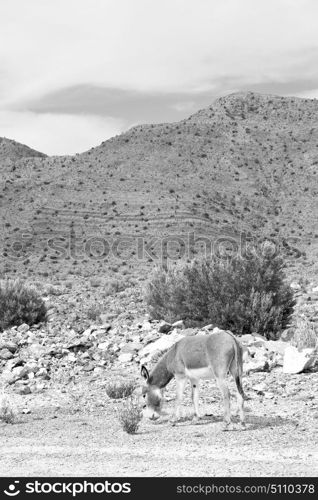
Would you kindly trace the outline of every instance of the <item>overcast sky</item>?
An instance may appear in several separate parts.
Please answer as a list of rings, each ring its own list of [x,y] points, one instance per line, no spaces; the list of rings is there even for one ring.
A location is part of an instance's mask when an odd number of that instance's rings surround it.
[[[19,141],[48,154],[71,154],[85,150],[137,123],[169,121],[177,121],[210,104],[218,96],[241,90],[253,90],[264,93],[318,98],[318,0],[0,0],[0,135]]]

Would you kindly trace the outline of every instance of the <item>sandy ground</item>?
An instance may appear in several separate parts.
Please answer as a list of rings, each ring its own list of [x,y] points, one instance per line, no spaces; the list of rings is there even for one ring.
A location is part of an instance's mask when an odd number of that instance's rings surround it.
[[[205,407],[214,412],[213,416],[205,417],[195,425],[190,418],[190,399],[188,390],[185,399],[185,418],[174,427],[166,417],[156,422],[143,420],[137,435],[128,435],[121,428],[116,416],[116,407],[122,403],[108,399],[103,388],[104,381],[77,384],[45,392],[40,395],[17,396],[14,402],[18,413],[18,421],[13,425],[0,423],[1,450],[0,455],[0,475],[67,476],[246,476],[318,476],[318,418],[317,401],[318,373],[291,376],[272,374],[254,374],[245,385],[246,391],[250,398],[247,402],[247,430],[222,431],[222,406],[217,390],[212,382],[203,383],[202,398]],[[272,387],[276,397],[267,398],[254,393],[252,385],[264,380]],[[167,412],[173,410],[174,386],[173,382],[168,392]],[[22,414],[24,408],[32,413]]]

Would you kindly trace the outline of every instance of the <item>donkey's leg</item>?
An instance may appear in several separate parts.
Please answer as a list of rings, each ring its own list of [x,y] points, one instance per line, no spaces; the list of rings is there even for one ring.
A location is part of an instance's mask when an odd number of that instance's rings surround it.
[[[199,380],[194,379],[190,379],[192,394],[192,400],[194,409],[194,413],[195,415],[194,420],[201,418],[202,416],[199,409]]]
[[[176,377],[176,386],[177,396],[176,401],[175,416],[175,420],[179,420],[180,416],[182,401],[183,399],[183,395],[186,383],[186,378],[184,377]]]
[[[244,403],[244,399],[242,395],[241,395],[239,391],[237,391],[237,399],[238,411],[240,420],[240,424],[242,428],[245,428],[245,420]]]
[[[224,404],[224,430],[227,430],[231,428],[231,422],[230,401],[230,393],[225,378],[218,377],[216,380],[222,395]]]

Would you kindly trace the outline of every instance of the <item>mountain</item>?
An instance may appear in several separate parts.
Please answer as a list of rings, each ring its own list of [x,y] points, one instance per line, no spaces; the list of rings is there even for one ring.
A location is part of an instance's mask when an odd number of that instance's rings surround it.
[[[47,156],[42,153],[32,149],[25,145],[20,143],[13,140],[2,137],[0,137],[0,163],[7,160],[15,161],[24,158],[39,157],[44,158]]]
[[[49,273],[65,276],[69,273],[87,276],[106,274],[138,274],[143,279],[162,253],[174,257],[192,257],[205,248],[215,250],[225,247],[237,248],[239,240],[272,241],[281,246],[289,259],[290,273],[310,275],[317,270],[318,242],[318,100],[282,97],[247,92],[232,94],[218,99],[209,107],[199,111],[181,122],[137,126],[81,154],[62,157],[22,157],[9,166],[1,155],[0,166],[2,174],[0,202],[4,258],[2,264],[5,271],[37,275]]]

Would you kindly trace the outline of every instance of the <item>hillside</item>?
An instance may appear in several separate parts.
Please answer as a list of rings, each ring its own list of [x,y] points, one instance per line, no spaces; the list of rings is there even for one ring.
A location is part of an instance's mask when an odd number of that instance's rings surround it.
[[[13,140],[2,137],[0,137],[0,162],[7,161],[15,161],[23,158],[27,158],[38,157],[45,158],[46,156],[45,154],[32,149],[25,145],[17,142]]]
[[[134,275],[144,278],[163,252],[174,258],[196,255],[205,242],[193,244],[199,237],[208,237],[216,249],[223,245],[235,246],[240,237],[257,240],[267,238],[279,243],[290,258],[291,275],[310,275],[317,271],[318,241],[318,100],[243,93],[236,93],[216,100],[212,105],[177,123],[137,126],[84,153],[73,156],[44,158],[42,154],[14,156],[8,148],[11,161],[6,160],[4,151],[0,156],[1,182],[1,239],[4,255],[1,267],[9,276],[15,272],[24,276],[54,275],[66,278],[68,274],[85,277],[99,276]]]

